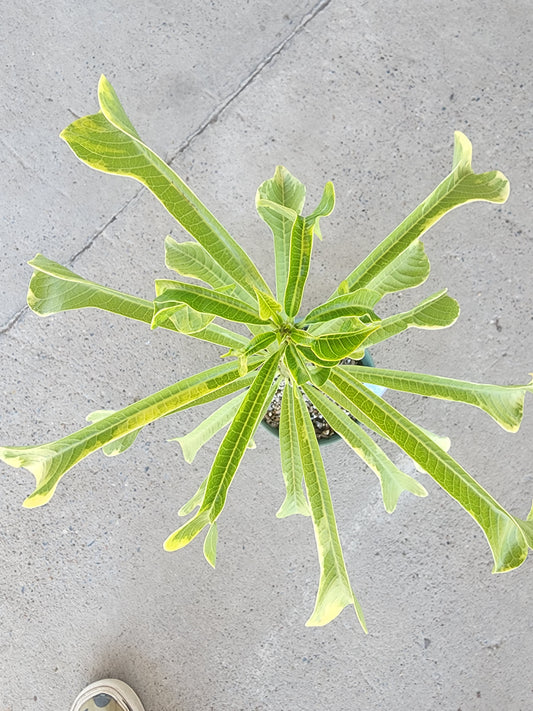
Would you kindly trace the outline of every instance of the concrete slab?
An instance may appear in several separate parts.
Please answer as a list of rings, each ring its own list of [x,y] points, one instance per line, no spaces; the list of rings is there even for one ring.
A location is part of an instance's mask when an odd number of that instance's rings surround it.
[[[382,365],[503,383],[524,382],[531,367],[531,180],[529,83],[531,20],[526,2],[503,16],[497,2],[459,6],[385,2],[352,6],[333,1],[319,6],[301,3],[284,19],[282,6],[189,7],[180,25],[168,6],[134,4],[129,16],[97,3],[94,15],[80,6],[60,6],[61,27],[70,19],[74,34],[45,48],[42,39],[56,25],[43,9],[25,44],[21,27],[5,36],[13,56],[12,83],[32,87],[28,125],[20,132],[21,104],[14,105],[8,143],[34,160],[30,197],[18,188],[8,195],[8,223],[21,238],[16,252],[7,229],[3,234],[8,270],[6,320],[22,307],[21,263],[38,251],[67,262],[98,232],[91,246],[73,261],[76,272],[150,298],[154,278],[164,275],[163,236],[177,230],[156,201],[131,182],[89,171],[62,148],[55,136],[65,122],[65,105],[82,114],[91,109],[101,55],[111,64],[117,89],[140,131],[163,155],[174,156],[186,136],[199,133],[178,155],[173,165],[270,275],[272,262],[269,236],[252,207],[256,187],[281,162],[308,184],[310,203],[328,178],[335,181],[338,204],[318,246],[306,303],[314,304],[449,171],[453,129],[463,129],[474,143],[475,169],[501,168],[512,181],[511,199],[501,207],[477,204],[459,209],[434,228],[426,241],[434,272],[420,298],[446,285],[462,306],[462,317],[450,331],[408,334],[374,354]],[[347,565],[371,632],[365,637],[348,610],[325,629],[303,627],[313,605],[318,573],[309,521],[274,519],[284,492],[274,445],[262,431],[234,481],[221,526],[217,571],[209,570],[197,544],[170,556],[161,543],[178,522],[177,511],[207,472],[217,445],[210,443],[189,466],[169,438],[187,432],[202,416],[196,412],[148,427],[128,454],[110,460],[96,453],[67,474],[47,507],[26,512],[19,507],[31,487],[30,474],[1,466],[0,642],[2,710],[66,708],[83,685],[102,676],[119,676],[135,686],[149,710],[406,709],[523,710],[533,705],[531,682],[524,670],[533,650],[530,607],[531,562],[511,574],[490,576],[491,556],[483,535],[462,510],[425,477],[429,498],[404,498],[392,517],[384,513],[376,481],[341,444],[324,450]],[[1,443],[21,444],[51,440],[82,426],[89,410],[123,406],[215,361],[217,349],[101,313],[88,311],[40,319],[26,311],[0,338],[2,373]],[[509,436],[476,410],[390,395],[415,420],[452,437],[454,456],[512,511],[524,517],[532,491],[530,460],[533,413],[530,406],[519,434]],[[32,84],[21,60],[38,51],[42,80]],[[61,98],[53,79],[57,58],[63,56]],[[24,169],[13,155],[9,166],[20,166],[14,185],[25,185]],[[207,119],[233,91],[232,101],[206,126]],[[418,477],[405,457],[396,455],[397,464]],[[52,242],[41,241],[51,224],[57,232]],[[45,186],[35,166],[47,167]],[[37,205],[36,215],[25,217],[28,205]],[[222,26],[224,42],[214,46]]]
[[[91,187],[94,176],[70,157],[68,148],[57,136],[72,119],[98,109],[95,90],[100,73],[105,73],[131,100],[128,107],[133,120],[144,126],[143,139],[164,156],[172,156],[187,140],[230,96],[239,91],[254,70],[294,32],[314,5],[310,1],[296,0],[289,9],[280,0],[270,3],[225,1],[224,5],[193,3],[177,6],[173,3],[115,2],[97,1],[89,4],[57,0],[44,4],[3,3],[0,36],[5,60],[0,107],[2,115],[2,237],[3,255],[0,276],[0,328],[10,321],[24,304],[27,259],[39,251],[46,251],[64,262],[88,244],[137,192],[137,185],[104,177]]]

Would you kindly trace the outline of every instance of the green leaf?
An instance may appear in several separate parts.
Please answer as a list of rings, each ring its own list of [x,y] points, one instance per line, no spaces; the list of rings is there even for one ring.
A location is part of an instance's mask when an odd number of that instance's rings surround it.
[[[313,367],[310,371],[310,380],[316,387],[320,388],[329,378],[331,372],[331,368],[319,367]]]
[[[291,246],[287,287],[285,293],[284,308],[289,317],[293,317],[298,313],[301,303],[304,288],[308,273],[312,249],[312,245],[314,230],[314,222],[307,223],[304,217],[298,216],[294,224],[291,236]]]
[[[381,321],[378,328],[371,334],[364,346],[368,347],[398,334],[411,327],[423,329],[438,329],[450,326],[457,320],[460,310],[457,301],[446,294],[446,290],[442,290],[425,299],[418,305],[406,312],[396,314]]]
[[[129,448],[135,441],[141,429],[138,429],[125,436],[107,444],[102,447],[102,452],[107,456],[115,456],[120,454]],[[87,415],[86,420],[91,423],[100,421],[109,415],[114,414],[116,410],[99,410],[91,412]]]
[[[335,198],[333,184],[329,181],[325,187],[320,203],[316,210],[308,217],[297,216],[291,234],[288,277],[284,297],[284,305],[285,311],[290,318],[296,316],[300,308],[303,293],[308,274],[313,242],[313,237],[315,230],[319,235],[319,221],[321,217],[329,215],[333,211]]]
[[[314,611],[305,626],[320,626],[330,623],[347,605],[353,605],[362,628],[367,632],[362,610],[352,590],[345,565],[337,529],[329,487],[319,447],[311,420],[298,389],[289,385],[292,396],[298,442],[299,456],[304,476],[314,529],[320,566],[320,578]]]
[[[210,391],[204,395],[197,398],[194,402],[188,403],[181,407],[176,408],[176,410],[170,413],[179,412],[192,407],[197,407],[219,399],[232,394],[238,391],[249,387],[253,381],[256,375],[254,369],[260,366],[264,358],[253,356],[249,362],[249,371],[245,376],[240,376],[234,380],[227,383],[215,391]],[[232,362],[236,366],[238,371],[238,363]]]
[[[268,332],[259,334],[251,339],[248,345],[242,350],[242,354],[247,357],[266,349],[273,343],[276,341],[276,334],[273,330]]]
[[[40,253],[27,263],[35,269],[30,281],[27,302],[31,309],[40,316],[45,316],[63,311],[85,308],[97,308],[144,322],[150,323],[153,310],[152,302],[101,285],[85,279],[63,266],[47,258]],[[166,323],[165,327],[175,330],[171,323]]]
[[[300,328],[296,326],[292,328],[289,335],[291,342],[299,346],[302,345],[308,347],[314,342],[315,336],[310,333],[309,330]]]
[[[337,318],[369,316],[371,320],[379,320],[373,310],[374,305],[379,301],[380,295],[378,292],[367,289],[361,289],[356,292],[350,293],[333,298],[321,305],[311,310],[299,324],[299,327],[314,323],[327,322]]]
[[[487,537],[494,559],[493,572],[503,572],[517,567],[523,563],[533,542],[533,530],[528,522],[513,517],[451,457],[422,430],[357,380],[338,368],[331,375],[331,381],[373,422],[393,441],[402,449],[475,519]]]
[[[211,323],[200,331],[188,334],[194,338],[204,340],[212,343],[218,345],[231,348],[236,348],[243,345],[247,342],[247,338],[215,323]],[[165,327],[163,323],[161,327]]]
[[[296,347],[289,343],[285,352],[285,359],[287,367],[291,375],[294,379],[297,385],[304,383],[310,379],[310,374],[307,368],[304,360]]]
[[[465,203],[479,200],[500,203],[506,202],[509,192],[509,184],[504,175],[498,170],[475,175],[471,167],[472,145],[462,132],[456,131],[453,164],[452,171],[439,185],[385,240],[377,246],[363,262],[346,278],[350,291],[366,287],[379,289],[380,273],[385,270],[388,278],[395,268],[395,262],[400,261],[402,274],[406,271],[405,251],[445,214],[455,207]],[[420,263],[412,271],[420,273],[420,279],[425,268],[419,251],[418,255]],[[411,271],[408,267],[407,283],[413,285],[414,277],[410,277]]]
[[[164,322],[184,303],[196,311],[205,314],[212,314],[231,321],[244,323],[259,324],[266,323],[251,306],[232,296],[196,285],[175,281],[171,288],[167,288],[154,299],[154,315],[152,321],[153,328]],[[165,280],[165,284],[169,285],[169,280]],[[160,281],[156,280],[156,288]]]
[[[41,317],[67,310],[87,308],[97,308],[150,324],[153,316],[153,302],[126,294],[85,279],[63,266],[38,253],[29,263],[35,270],[30,282],[27,300],[31,309]],[[230,348],[238,348],[249,341],[245,337],[216,324],[211,324],[191,336]],[[160,326],[169,330],[178,331],[176,324],[170,319],[161,322]]]
[[[425,282],[430,272],[430,264],[422,242],[417,238],[413,243],[380,270],[367,284],[366,288],[377,292],[381,297],[388,293],[392,293],[416,287]]]
[[[178,516],[184,516],[188,515],[201,505],[203,499],[205,495],[205,491],[207,483],[207,477],[206,477],[194,495],[180,508],[178,512]]]
[[[104,172],[132,177],[147,187],[161,202],[175,219],[196,239],[231,278],[253,296],[253,286],[269,292],[268,287],[250,258],[183,181],[169,166],[143,143],[127,117],[113,88],[106,78],[102,75],[97,89],[101,112],[76,120],[60,134],[79,159],[91,167]]]
[[[221,267],[201,245],[195,242],[189,242],[179,243],[168,235],[165,239],[165,263],[167,267],[183,276],[197,279],[205,282],[213,288],[221,287],[235,283]]]
[[[304,472],[300,455],[297,426],[294,411],[294,404],[290,386],[285,383],[282,399],[279,430],[279,436],[282,472],[285,484],[286,492],[285,498],[276,515],[279,519],[298,514],[305,516],[311,516],[311,511],[303,487]]]
[[[180,333],[192,336],[197,333],[202,331],[209,326],[215,317],[213,314],[201,314],[185,304],[183,304],[175,309],[169,317],[176,326]],[[152,320],[152,327],[153,329],[154,320]]]
[[[244,398],[219,448],[208,477],[203,501],[196,515],[168,537],[164,545],[166,550],[173,551],[184,547],[207,525],[216,521],[224,506],[227,492],[248,445],[271,399],[272,387],[280,358],[284,352],[282,348],[263,363]]]
[[[216,560],[216,552],[218,540],[218,530],[217,523],[215,522],[210,525],[208,532],[204,541],[204,546],[203,550],[205,558],[212,567],[215,568]]]
[[[419,425],[417,425],[435,444],[446,452],[449,452],[451,445],[451,441],[449,437],[440,435],[433,432]],[[416,470],[423,473],[428,473],[417,462],[413,461]]]
[[[320,229],[319,220],[321,217],[328,216],[333,211],[335,204],[335,195],[333,183],[329,181],[324,188],[322,196],[318,206],[306,219],[311,220],[316,220],[315,231],[321,241],[322,237]]]
[[[327,369],[332,367],[338,364],[339,360],[338,358],[327,360],[320,358],[310,347],[298,344],[298,350],[305,359],[305,360],[318,366]]]
[[[14,467],[24,467],[34,475],[36,482],[36,489],[24,502],[24,507],[31,508],[45,504],[50,500],[62,476],[79,461],[105,445],[119,439],[172,412],[190,405],[201,399],[214,393],[238,378],[237,363],[225,363],[185,379],[108,416],[72,434],[53,442],[44,445],[16,447],[0,447],[0,459]]]
[[[310,347],[318,357],[324,361],[337,361],[348,356],[362,345],[368,338],[373,333],[380,327],[379,324],[371,324],[366,326],[362,326],[352,331],[333,333],[321,335],[315,338]]]
[[[164,323],[167,318],[173,322],[179,332],[188,335],[192,335],[208,327],[215,318],[215,314],[203,313],[195,310],[186,304],[182,303],[174,308],[169,309],[165,312],[161,312],[160,316],[153,314],[151,326],[153,328],[159,325],[158,320]],[[155,285],[156,293],[156,297],[173,288],[176,282],[169,280],[156,280]],[[222,289],[228,289],[232,287],[219,287]]]
[[[350,414],[357,422],[362,424],[370,430],[386,439],[391,439],[379,427],[378,425],[373,422],[340,390],[331,381],[331,370],[330,377],[327,382],[320,386],[320,390]]]
[[[423,396],[464,403],[480,408],[492,417],[504,429],[511,432],[518,431],[523,413],[524,399],[526,391],[533,392],[533,381],[525,385],[504,386],[475,383],[426,374],[375,368],[370,369],[359,366],[341,366],[342,370],[360,380],[364,379],[365,383],[379,385],[389,389],[407,392]]]
[[[387,512],[391,513],[395,510],[399,497],[404,490],[420,497],[428,496],[426,489],[414,479],[398,469],[382,450],[366,432],[327,397],[315,388],[303,385],[302,388],[305,393],[325,418],[328,423],[347,443],[378,477],[381,485],[384,506]]]
[[[216,410],[195,428],[186,435],[170,439],[169,441],[177,441],[180,445],[182,449],[185,462],[192,463],[200,448],[205,444],[231,421],[235,415],[246,393],[242,393],[228,401]]]
[[[297,216],[302,213],[306,190],[304,185],[299,181],[283,166],[277,166],[273,178],[262,183],[257,192],[256,205],[259,215],[270,228],[273,233],[276,277],[276,293],[279,300],[283,299],[289,267],[290,241],[292,229]],[[289,212],[284,214],[275,209],[276,205],[288,208]]]
[[[210,521],[214,522],[223,509],[228,489],[246,449],[250,443],[257,428],[263,417],[277,387],[275,379],[279,362],[283,354],[283,348],[271,356],[263,363],[250,387],[221,444],[214,461],[208,479],[205,497],[200,510],[210,508]]]
[[[268,294],[257,289],[255,290],[260,317],[266,321],[271,319],[276,323],[283,323],[279,315],[278,315],[282,308],[281,304]]]

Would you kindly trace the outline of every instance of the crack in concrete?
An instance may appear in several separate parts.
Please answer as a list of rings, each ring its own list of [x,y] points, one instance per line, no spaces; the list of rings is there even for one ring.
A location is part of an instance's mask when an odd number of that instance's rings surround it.
[[[25,312],[30,308],[26,304],[20,308],[4,325],[0,327],[0,335],[7,333],[20,319]]]
[[[129,207],[138,197],[144,189],[143,187],[137,190],[134,195],[125,202],[113,215],[106,223],[93,234],[82,248],[77,252],[66,262],[66,266],[72,267],[80,256],[90,249],[95,241],[117,218],[121,213]],[[25,304],[4,324],[0,328],[0,336],[9,332],[29,309],[29,305]]]
[[[125,202],[112,216],[105,224],[94,233],[82,248],[71,257],[67,263],[67,266],[73,266],[79,257],[89,250],[96,240],[139,196],[145,188],[143,186],[136,191],[134,195]]]
[[[293,31],[288,35],[257,64],[250,74],[240,83],[236,90],[223,99],[198,127],[191,133],[187,137],[175,152],[166,160],[170,165],[179,154],[183,152],[190,146],[194,139],[203,133],[211,124],[215,123],[228,106],[250,85],[266,66],[270,64],[288,45],[317,15],[330,5],[332,0],[320,0],[300,21]]]
[[[221,115],[257,77],[290,43],[317,15],[329,6],[332,0],[319,0],[308,13],[304,15],[293,30],[258,63],[245,79],[241,81],[237,88],[222,100],[195,130],[188,135],[172,156],[165,161],[170,164],[191,145],[195,138],[199,136],[212,124],[216,122]],[[142,186],[137,192],[120,207],[105,224],[92,235],[83,247],[68,260],[67,265],[73,266],[77,259],[92,247],[97,238],[104,232],[131,203],[135,201],[144,189]],[[28,305],[24,305],[6,323],[0,327],[0,335],[9,332],[29,309]],[[69,109],[74,116],[79,117]]]

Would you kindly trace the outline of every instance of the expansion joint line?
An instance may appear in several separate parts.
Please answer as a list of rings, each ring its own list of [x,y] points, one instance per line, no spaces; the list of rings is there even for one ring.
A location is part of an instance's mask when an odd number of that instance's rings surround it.
[[[189,134],[176,151],[166,160],[170,164],[182,153],[190,146],[194,139],[203,133],[209,125],[215,123],[233,101],[250,85],[263,70],[268,65],[286,48],[297,35],[301,33],[312,20],[330,4],[332,0],[320,0],[299,22],[295,28],[275,47],[259,62],[246,78],[241,81],[237,88],[222,100],[195,130]]]
[[[140,187],[131,198],[130,198],[114,213],[112,217],[89,238],[85,245],[72,256],[65,264],[69,267],[73,267],[79,257],[89,250],[96,240],[117,218],[121,213],[127,209],[130,204],[136,200],[144,188]],[[12,315],[6,323],[0,326],[0,336],[9,332],[29,309],[28,305],[24,304],[15,314]]]

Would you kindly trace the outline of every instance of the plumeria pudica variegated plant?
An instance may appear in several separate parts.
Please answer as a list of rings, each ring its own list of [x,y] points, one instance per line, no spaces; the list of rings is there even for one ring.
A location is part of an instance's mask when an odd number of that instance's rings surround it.
[[[195,241],[166,240],[166,265],[181,278],[156,280],[154,301],[141,299],[86,279],[39,254],[29,263],[35,270],[30,283],[27,303],[39,316],[88,307],[98,308],[222,346],[224,361],[117,411],[98,411],[88,416],[90,424],[74,434],[41,446],[0,447],[0,458],[14,467],[25,467],[35,476],[36,488],[23,504],[31,508],[48,502],[65,472],[97,449],[114,456],[129,448],[144,426],[162,417],[224,398],[223,404],[192,432],[178,439],[188,462],[215,433],[227,428],[209,473],[191,500],[178,513],[192,516],[164,542],[170,552],[185,546],[206,529],[203,552],[210,564],[216,564],[217,527],[233,477],[276,391],[283,384],[279,433],[281,468],[287,492],[277,517],[301,514],[312,519],[321,568],[315,607],[307,625],[325,625],[351,604],[365,629],[363,613],[351,587],[340,544],[328,483],[315,431],[308,410],[309,401],[379,479],[386,511],[393,512],[403,490],[422,497],[427,493],[421,484],[395,466],[367,430],[395,443],[470,514],[486,534],[494,559],[494,573],[519,567],[533,543],[533,514],[524,519],[511,515],[449,455],[444,441],[412,422],[377,394],[379,387],[470,404],[483,410],[509,432],[519,429],[525,394],[533,384],[507,386],[480,384],[412,372],[396,371],[343,363],[344,358],[362,359],[364,350],[409,328],[435,329],[450,326],[459,315],[458,303],[443,290],[431,295],[406,312],[380,319],[379,302],[387,294],[419,286],[427,279],[430,267],[420,236],[449,210],[469,201],[505,202],[509,183],[498,170],[477,174],[471,169],[471,143],[457,131],[451,173],[362,263],[349,273],[325,302],[302,316],[300,310],[315,235],[320,238],[320,219],[329,215],[334,207],[334,185],[327,183],[316,209],[304,212],[305,187],[282,166],[258,188],[256,204],[260,216],[273,233],[276,282],[274,293],[250,258],[175,172],[143,143],[104,76],[99,83],[100,112],[76,120],[62,132],[62,137],[81,160],[100,171],[133,177],[149,189]],[[249,338],[230,327],[234,323],[247,325]]]

